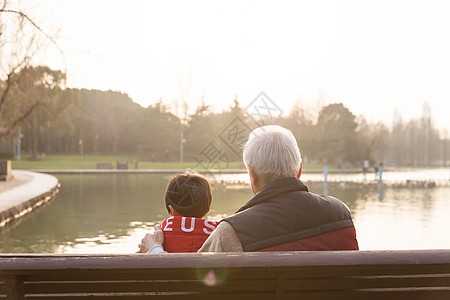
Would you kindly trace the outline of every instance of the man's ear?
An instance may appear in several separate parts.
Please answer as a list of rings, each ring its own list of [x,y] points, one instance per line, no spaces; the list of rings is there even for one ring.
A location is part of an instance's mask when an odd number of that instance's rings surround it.
[[[250,177],[254,184],[259,184],[260,178],[255,173],[251,166],[249,164],[248,168]]]
[[[252,191],[255,195],[257,192],[255,187],[257,183],[256,182],[258,179],[253,170],[251,166],[249,165],[246,167],[248,168],[248,172],[250,177]]]
[[[173,206],[169,204],[168,206],[169,208],[170,214],[169,212],[170,216],[180,216],[180,214],[172,207]]]
[[[296,177],[299,179],[301,175],[302,171],[302,161],[300,164],[300,168],[298,173]]]
[[[247,166],[248,172],[250,177],[253,178],[254,176],[254,172],[251,166],[249,165]]]

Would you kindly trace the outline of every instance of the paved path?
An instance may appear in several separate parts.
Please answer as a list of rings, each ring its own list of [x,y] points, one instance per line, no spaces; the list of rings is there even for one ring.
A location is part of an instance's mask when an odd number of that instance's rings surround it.
[[[0,181],[0,193],[4,192],[11,189],[27,183],[33,179],[33,176],[29,174],[19,171],[17,174],[16,171],[13,171],[14,175],[13,174],[13,179],[9,181]]]
[[[21,216],[32,209],[35,204],[57,188],[58,183],[58,179],[51,175],[34,172],[18,170],[13,170],[12,173],[14,177],[13,179],[7,182],[0,182],[0,227],[13,219]]]
[[[171,174],[182,173],[187,169],[35,169],[34,172],[40,172],[50,174]],[[201,174],[243,174],[247,173],[247,169],[194,169]],[[362,169],[330,169],[328,173],[350,174],[351,173],[362,173]],[[303,171],[303,173],[314,174],[318,173],[319,174],[323,174],[323,169],[308,169]],[[389,170],[384,170],[385,172]]]

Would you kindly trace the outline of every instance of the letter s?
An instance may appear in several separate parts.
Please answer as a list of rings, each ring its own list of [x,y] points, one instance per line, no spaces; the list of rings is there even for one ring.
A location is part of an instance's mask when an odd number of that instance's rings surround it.
[[[217,223],[216,221],[206,220],[204,222],[204,226],[208,228],[206,228],[203,228],[203,230],[206,234],[210,234],[214,231],[216,227],[216,223]],[[210,230],[206,229],[209,228],[210,229],[212,230]]]

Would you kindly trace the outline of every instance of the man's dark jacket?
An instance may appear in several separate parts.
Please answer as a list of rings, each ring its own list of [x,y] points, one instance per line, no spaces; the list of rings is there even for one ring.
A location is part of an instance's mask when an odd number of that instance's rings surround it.
[[[268,184],[233,215],[223,220],[232,225],[240,240],[244,251],[290,251],[339,250],[359,250],[354,226],[349,208],[341,201],[333,197],[314,194],[309,192],[305,184],[297,178],[291,177],[276,180]]]

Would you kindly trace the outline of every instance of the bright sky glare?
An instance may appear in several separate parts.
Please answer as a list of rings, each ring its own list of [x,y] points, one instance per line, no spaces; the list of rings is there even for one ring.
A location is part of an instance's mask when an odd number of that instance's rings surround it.
[[[132,99],[145,107],[162,99],[164,103],[171,105],[184,96],[193,109],[203,99],[216,110],[227,108],[237,94],[243,107],[263,91],[287,113],[297,100],[311,108],[316,107],[319,97],[325,104],[342,101],[354,114],[364,114],[369,121],[381,120],[391,125],[394,108],[399,110],[404,120],[421,117],[424,100],[428,102],[436,125],[450,130],[450,1],[203,1],[154,1],[72,0],[44,1],[38,6],[35,1],[28,0],[21,3],[33,7],[32,13],[48,32],[61,31],[58,41],[65,52],[65,62],[69,75],[68,86],[121,91],[129,94]],[[49,48],[40,60],[54,68],[62,68],[62,62],[56,50]]]

